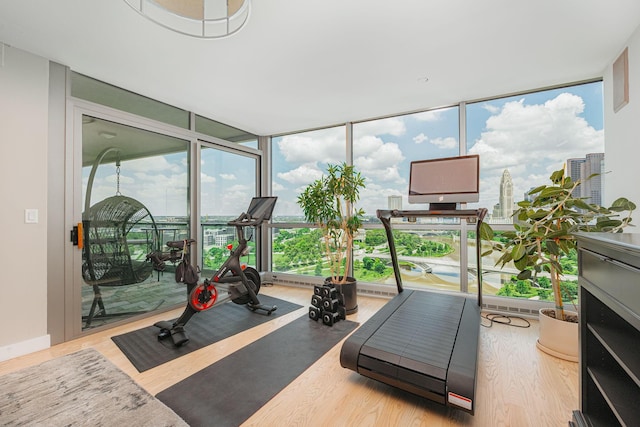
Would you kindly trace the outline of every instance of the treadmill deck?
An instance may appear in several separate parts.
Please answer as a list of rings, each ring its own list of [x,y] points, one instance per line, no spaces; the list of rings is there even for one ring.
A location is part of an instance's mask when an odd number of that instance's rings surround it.
[[[475,388],[476,362],[480,317],[479,309],[476,302],[463,296],[424,291],[413,291],[407,290],[396,296],[345,341],[341,353],[341,365],[364,375],[444,404],[451,404],[472,413]]]

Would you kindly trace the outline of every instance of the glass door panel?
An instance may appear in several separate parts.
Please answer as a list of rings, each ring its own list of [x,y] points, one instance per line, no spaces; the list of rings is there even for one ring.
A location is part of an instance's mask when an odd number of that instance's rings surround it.
[[[200,207],[202,231],[199,264],[202,270],[202,276],[211,276],[230,254],[227,245],[237,243],[235,228],[227,225],[228,220],[237,218],[241,213],[246,212],[252,198],[257,195],[258,158],[244,153],[228,151],[203,145],[201,149],[201,172]],[[258,236],[253,235],[249,243],[249,254],[242,260],[249,266],[256,267],[256,240]],[[247,228],[246,233],[255,233],[253,228]]]
[[[82,329],[86,330],[184,302],[185,296],[184,285],[175,282],[172,267],[169,263],[163,271],[158,271],[147,258],[148,253],[165,247],[166,241],[184,238],[189,235],[189,170],[188,141],[84,115],[82,123],[82,203],[83,242],[81,268],[82,282]]]

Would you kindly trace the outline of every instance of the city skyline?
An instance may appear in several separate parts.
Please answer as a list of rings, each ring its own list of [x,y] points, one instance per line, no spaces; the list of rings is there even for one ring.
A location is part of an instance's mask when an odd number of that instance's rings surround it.
[[[568,159],[565,163],[566,173],[574,182],[580,180],[580,186],[574,190],[572,194],[576,197],[584,198],[586,202],[600,205],[604,197],[604,190],[602,176],[604,173],[604,153],[589,153],[583,158],[574,158]],[[516,199],[513,190],[513,182],[508,169],[504,169],[500,183],[500,189],[499,202],[493,208],[490,215],[490,219],[495,220],[502,219],[506,222],[512,222],[512,216],[514,212],[518,208],[517,203],[524,200],[532,200],[527,191],[523,194],[521,199]]]

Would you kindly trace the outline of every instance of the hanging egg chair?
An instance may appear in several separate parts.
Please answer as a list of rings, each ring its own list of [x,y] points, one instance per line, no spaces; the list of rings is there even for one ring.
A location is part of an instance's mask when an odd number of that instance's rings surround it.
[[[147,254],[157,249],[158,243],[158,229],[151,213],[142,203],[132,198],[120,194],[119,185],[120,161],[116,160],[116,170],[118,181],[116,194],[101,201],[91,205],[91,190],[97,168],[108,153],[120,151],[115,148],[108,148],[98,155],[90,173],[85,201],[85,208],[82,216],[84,245],[82,255],[82,275],[85,282],[93,286],[94,298],[88,316],[83,316],[86,321],[85,327],[89,327],[95,317],[110,317],[114,315],[107,315],[102,299],[100,286],[120,286],[136,284],[144,281],[152,274],[153,266],[146,258]],[[137,314],[129,312],[114,314],[118,316]]]
[[[152,264],[146,260],[146,255],[154,250],[154,238],[149,239],[149,233],[153,236],[157,233],[156,225],[151,214],[143,204],[132,198],[121,195],[116,195],[105,199],[93,205],[83,217],[84,242],[83,277],[88,284],[94,284],[114,286],[134,284],[142,282],[148,278],[152,272],[153,268]],[[141,224],[148,229],[143,231],[144,235],[133,238],[129,236],[132,229]]]

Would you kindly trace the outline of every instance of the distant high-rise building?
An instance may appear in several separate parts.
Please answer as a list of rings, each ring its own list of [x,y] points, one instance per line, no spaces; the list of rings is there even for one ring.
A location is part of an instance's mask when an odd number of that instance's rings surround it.
[[[492,218],[502,218],[507,219],[512,217],[514,210],[514,205],[513,182],[509,171],[505,169],[501,178],[499,194],[499,202],[494,206]]]
[[[589,153],[583,158],[573,158],[567,160],[567,175],[571,177],[573,181],[580,180],[582,184],[571,194],[575,197],[585,198],[587,203],[591,203],[601,205],[603,198],[604,153]],[[595,176],[589,177],[595,174]]]
[[[567,166],[566,175],[570,177],[574,182],[581,179],[582,172],[586,159],[584,158],[572,158],[567,160]],[[581,197],[581,189],[580,187],[575,190],[571,193],[575,197]]]
[[[585,198],[588,203],[600,205],[602,204],[603,196],[603,184],[604,162],[604,153],[591,153],[586,155],[585,161],[582,167],[581,174],[582,183],[580,187],[580,196]]]
[[[523,200],[531,202],[532,201],[533,201],[534,196],[533,196],[528,193],[536,187],[530,187],[528,191],[524,193],[523,198]]]
[[[402,210],[402,196],[396,195],[390,195],[392,196],[388,196],[388,209],[391,210],[397,209],[398,210]]]

